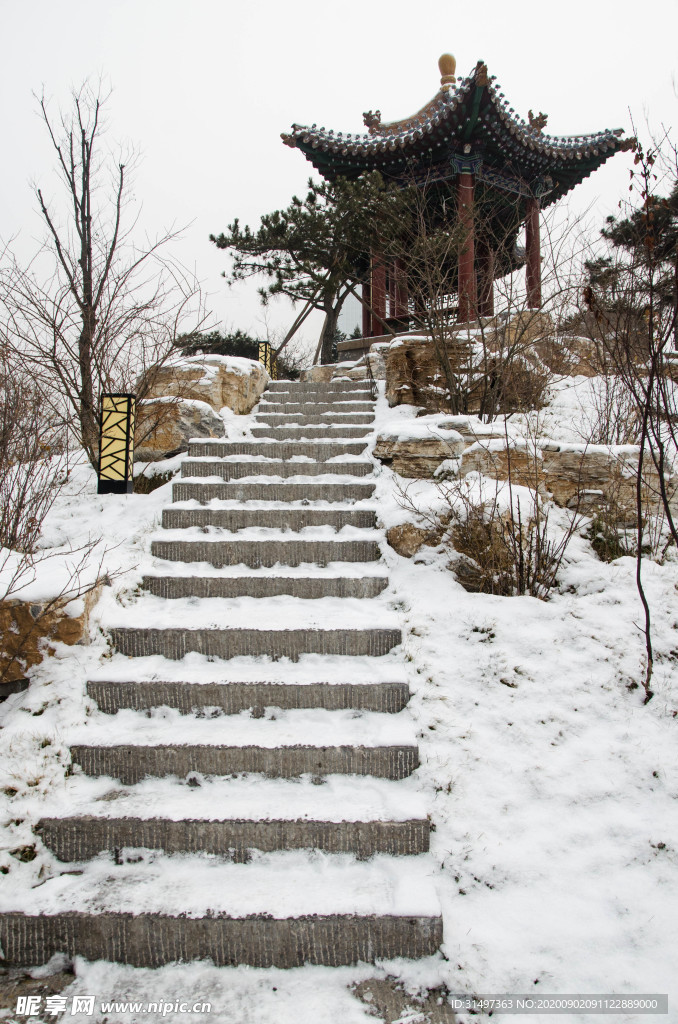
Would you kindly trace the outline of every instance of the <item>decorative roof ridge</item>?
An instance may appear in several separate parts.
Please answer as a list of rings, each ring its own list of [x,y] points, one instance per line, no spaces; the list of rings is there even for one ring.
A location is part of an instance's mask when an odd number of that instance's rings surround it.
[[[448,80],[427,104],[411,116],[382,124],[380,110],[364,112],[363,117],[368,133],[348,133],[328,131],[315,125],[308,127],[293,124],[291,134],[282,133],[281,138],[286,145],[296,149],[298,143],[339,153],[375,153],[395,149],[433,132],[467,101],[473,89],[480,88],[485,90],[503,131],[508,132],[520,144],[543,155],[579,159],[592,153],[597,156],[599,150],[625,150],[633,147],[635,140],[622,138],[624,129],[609,129],[588,135],[574,136],[556,136],[543,133],[547,116],[541,112],[536,118],[529,112],[529,123],[519,117],[506,100],[494,76],[488,76],[487,66],[479,60],[468,77],[459,79],[456,90]],[[476,94],[474,106],[479,102]]]

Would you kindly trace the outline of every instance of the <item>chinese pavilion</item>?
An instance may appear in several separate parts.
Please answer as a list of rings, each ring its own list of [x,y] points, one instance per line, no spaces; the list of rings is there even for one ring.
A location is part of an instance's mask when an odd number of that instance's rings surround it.
[[[364,113],[365,134],[347,134],[323,128],[293,125],[291,133],[281,136],[286,145],[300,149],[322,176],[329,180],[342,176],[350,178],[377,169],[388,182],[445,182],[455,195],[457,224],[463,229],[457,257],[457,319],[461,323],[494,314],[494,280],[525,264],[527,300],[530,309],[541,306],[540,210],[557,201],[618,151],[631,148],[634,140],[622,138],[622,128],[585,136],[559,137],[544,134],[547,115],[529,113],[527,122],[517,116],[484,63],[479,61],[468,78],[455,79],[455,58],[447,53],[440,58],[441,86],[434,98],[410,118],[382,124],[380,111]],[[364,286],[363,337],[382,335],[384,321],[403,327],[409,319],[407,267],[387,265],[377,252],[372,254],[368,281]],[[516,247],[517,236],[524,225],[526,249]],[[490,211],[478,222],[476,210]]]

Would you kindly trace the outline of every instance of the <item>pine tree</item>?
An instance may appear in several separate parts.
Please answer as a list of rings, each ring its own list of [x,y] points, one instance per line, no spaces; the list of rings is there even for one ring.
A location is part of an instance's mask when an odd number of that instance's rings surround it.
[[[295,303],[309,303],[326,315],[322,329],[321,363],[331,362],[336,343],[338,318],[346,297],[365,277],[369,269],[369,252],[383,246],[383,240],[397,223],[402,204],[402,192],[394,187],[386,187],[377,171],[351,181],[339,179],[334,182],[308,180],[308,193],[303,200],[295,196],[287,208],[262,216],[258,229],[242,228],[237,218],[228,228],[227,232],[210,238],[218,248],[231,251],[233,264],[230,274],[223,273],[230,284],[261,274],[269,280],[259,291],[264,304],[277,295],[285,295]]]

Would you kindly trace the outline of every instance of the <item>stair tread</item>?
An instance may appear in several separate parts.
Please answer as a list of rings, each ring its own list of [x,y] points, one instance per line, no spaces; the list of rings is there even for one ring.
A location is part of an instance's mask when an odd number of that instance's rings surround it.
[[[334,545],[349,544],[359,541],[380,541],[384,539],[384,531],[378,528],[354,526],[346,523],[338,530],[327,524],[322,523],[316,525],[304,526],[298,529],[250,525],[231,531],[219,525],[214,525],[167,528],[151,533],[149,539],[151,543],[156,541],[211,542],[226,544],[258,543],[267,542],[279,544],[304,542],[311,544],[326,542]]]
[[[152,575],[157,576],[227,579],[238,578],[326,578],[368,576],[388,578],[384,564],[378,561],[370,562],[329,562],[322,566],[315,563],[303,563],[295,566],[279,563],[275,565],[255,567],[243,565],[228,565],[218,568],[207,563],[199,563],[201,567],[197,572],[195,562],[174,561],[157,558],[153,560]]]
[[[223,473],[218,472],[191,475],[190,470],[196,470],[197,466],[187,466],[186,473],[182,464],[181,483],[236,482],[249,481],[270,486],[276,483],[283,482],[290,484],[297,482],[308,486],[308,478],[312,476],[314,484],[352,484],[355,478],[362,479],[372,473],[374,467],[371,462],[331,463],[304,463],[280,462],[273,460],[255,460],[244,462],[239,460],[230,464],[224,460]],[[290,469],[289,473],[281,472]]]
[[[99,668],[88,676],[90,680],[108,680],[121,682],[162,680],[197,683],[211,682],[258,682],[262,680],[284,683],[310,684],[316,682],[343,683],[350,679],[356,683],[404,682],[401,658],[393,653],[380,658],[365,655],[353,656],[328,656],[306,653],[295,662],[283,660],[271,662],[268,658],[254,655],[228,660],[212,660],[198,653],[193,653],[180,661],[158,655],[148,655],[131,659],[114,651]]]
[[[82,865],[82,875],[62,875],[49,879],[36,889],[20,892],[5,885],[0,896],[0,912],[19,911],[30,914],[54,914],[66,912],[105,913],[155,913],[201,917],[209,911],[240,918],[264,913],[278,919],[312,914],[409,915],[438,916],[441,910],[432,880],[434,865],[429,855],[401,858],[381,855],[360,863],[349,855],[320,856],[302,851],[283,851],[255,856],[250,864],[230,863],[207,856],[146,855],[141,862],[115,865],[106,853]]]
[[[107,601],[107,607],[98,611],[99,620],[105,629],[202,630],[264,632],[309,631],[365,631],[400,630],[400,619],[378,598],[372,599],[367,616],[364,601],[358,598],[319,598],[311,604],[304,599],[281,595],[259,598],[180,598],[171,602],[151,594],[141,594],[135,602],[125,607]]]
[[[395,746],[417,746],[416,730],[408,713],[386,714],[377,712],[331,711],[322,709],[268,710],[263,718],[253,718],[248,711],[237,715],[221,715],[217,718],[182,716],[177,709],[159,708],[148,713],[127,709],[120,710],[114,718],[97,711],[89,716],[86,723],[74,726],[63,733],[70,746],[108,747],[153,746],[184,747],[189,746],[287,748],[359,747],[372,748]]]
[[[159,817],[177,821],[188,819],[292,820],[345,821],[376,820],[413,820],[427,817],[427,806],[414,778],[397,781],[366,776],[327,775],[322,785],[315,784],[307,776],[295,781],[246,775],[235,778],[205,778],[197,788],[169,778],[147,778],[132,786],[115,785],[110,779],[78,775],[70,776],[58,793],[48,792],[41,806],[42,817],[66,817],[65,811],[102,817]]]

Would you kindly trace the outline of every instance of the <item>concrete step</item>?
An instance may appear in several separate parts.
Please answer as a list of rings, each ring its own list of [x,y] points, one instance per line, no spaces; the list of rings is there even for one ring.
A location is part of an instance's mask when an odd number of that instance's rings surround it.
[[[270,566],[278,564],[295,566],[308,563],[322,565],[336,561],[369,562],[378,560],[381,555],[378,543],[373,540],[322,541],[292,539],[296,535],[290,534],[290,540],[223,540],[219,539],[191,540],[152,540],[151,551],[154,556],[168,561],[193,562],[205,562],[218,567],[229,565]]]
[[[166,508],[162,514],[162,527],[168,529],[181,529],[195,527],[215,527],[233,532],[251,527],[260,527],[296,531],[309,527],[329,526],[339,530],[346,526],[374,529],[376,525],[376,511],[368,509],[317,509],[306,507],[301,508],[253,509],[188,509]]]
[[[429,852],[430,825],[427,819],[404,821],[366,821],[258,820],[244,819],[226,820],[107,817],[85,815],[65,818],[42,818],[35,830],[49,849],[63,862],[88,860],[103,852],[127,848],[159,849],[167,853],[200,853],[219,856],[246,864],[253,849],[265,852],[314,849],[333,854],[352,854],[363,859],[379,854],[410,856]]]
[[[218,708],[226,714],[238,714],[249,709],[261,714],[267,706],[288,710],[319,708],[330,710],[357,710],[393,713],[401,711],[409,701],[410,693],[406,683],[285,683],[263,682],[199,683],[175,681],[116,681],[96,680],[87,682],[87,692],[103,713],[113,714],[122,709],[147,710],[156,707],[177,708],[181,713],[190,714],[205,708]]]
[[[370,382],[356,381],[308,382],[279,380],[271,382],[266,390],[267,393],[289,392],[293,393],[338,395],[347,392],[365,392],[370,393]]]
[[[170,599],[179,599],[188,597],[207,598],[227,598],[246,597],[265,598],[285,595],[310,600],[329,597],[368,599],[376,597],[388,586],[388,577],[375,575],[355,576],[293,576],[289,575],[263,576],[246,575],[225,577],[215,576],[148,576],[143,576],[143,587],[153,595]]]
[[[366,476],[374,470],[371,462],[323,462],[259,461],[255,460],[242,462],[232,461],[184,460],[181,467],[181,477],[194,477],[219,476],[226,480],[244,479],[254,476],[268,476],[287,477],[333,475],[356,476]]]
[[[370,424],[374,422],[374,416],[372,412],[339,414],[334,412],[330,414],[307,413],[303,414],[291,412],[281,413],[271,413],[261,412],[256,414],[256,423],[261,425],[278,426],[284,426],[288,424],[298,424],[302,425],[311,424],[330,424],[335,425],[342,424],[351,425]]]
[[[346,426],[342,424],[329,424],[325,426],[316,425],[306,426],[291,426],[287,425],[278,427],[269,425],[253,426],[250,431],[254,437],[268,437],[278,440],[288,440],[312,438],[324,438],[330,441],[334,438],[357,438],[366,437],[373,429],[368,425]]]
[[[247,773],[263,774],[270,778],[293,778],[308,774],[320,776],[335,774],[371,776],[389,779],[405,779],[419,766],[417,746],[283,746],[277,747],[182,744],[172,745],[158,744],[149,746],[133,745],[102,746],[86,745],[71,745],[71,759],[86,775],[112,777],[127,785],[134,785],[146,777],[176,776],[183,779],[193,771],[208,776]]]
[[[288,401],[268,400],[261,399],[256,411],[256,418],[263,414],[308,415],[335,414],[351,414],[356,413],[374,415],[374,403],[366,401],[352,401],[348,400],[334,403],[328,403],[321,400],[297,401],[292,400]]]
[[[295,661],[303,654],[380,657],[401,643],[401,632],[396,629],[244,629],[205,629],[112,627],[108,631],[115,649],[127,657],[143,657],[159,655],[172,660],[179,660],[191,652],[224,659],[264,655],[273,659],[288,658]]]
[[[434,955],[443,940],[442,920],[439,916],[331,914],[312,914],[291,918],[277,918],[264,914],[235,917],[218,914],[197,917],[175,916],[158,913],[101,913],[66,911],[54,914],[0,913],[0,942],[7,965],[44,965],[54,954],[128,964],[132,966],[156,968],[168,963],[208,960],[219,966],[248,965],[254,967],[294,968],[310,964],[337,966],[401,957],[414,959]]]
[[[365,449],[365,442],[336,441],[330,438],[317,442],[309,442],[290,440],[264,442],[209,440],[189,443],[188,458],[221,458],[238,455],[245,456],[261,456],[282,461],[301,456],[321,462],[344,455],[361,455]]]
[[[274,502],[295,501],[324,501],[333,503],[362,500],[371,497],[375,489],[374,482],[356,482],[347,483],[274,483],[262,482],[198,483],[178,482],[173,484],[172,491],[173,501],[178,502],[196,500],[204,504],[213,500],[270,501]]]

